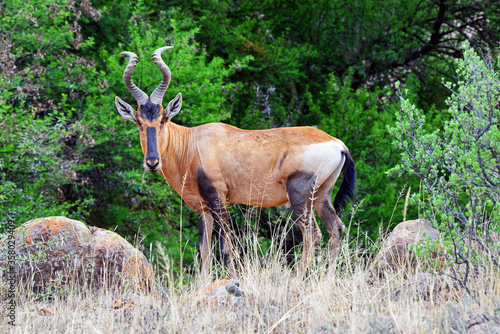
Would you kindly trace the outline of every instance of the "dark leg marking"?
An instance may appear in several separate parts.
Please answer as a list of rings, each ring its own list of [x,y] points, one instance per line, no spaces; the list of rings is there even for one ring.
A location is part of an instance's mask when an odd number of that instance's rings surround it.
[[[209,208],[213,210],[221,206],[221,201],[217,192],[212,182],[207,175],[201,168],[197,172],[198,189],[201,196],[206,203]]]
[[[297,216],[297,218],[301,216],[308,203],[310,204],[311,192],[314,186],[315,178],[313,174],[308,172],[296,171],[290,175],[287,179],[286,184],[286,190],[294,212]]]
[[[211,211],[219,238],[219,243],[224,262],[228,268],[231,266],[231,247],[229,237],[227,213],[217,192],[212,182],[203,170],[199,169],[197,172],[198,189],[201,196]]]
[[[286,190],[294,213],[297,218],[298,223],[303,235],[303,252],[298,267],[298,273],[299,277],[304,275],[311,257],[313,255],[315,247],[321,238],[321,233],[314,217],[311,206],[312,191],[316,180],[314,174],[301,171],[296,171],[289,176],[286,182]]]

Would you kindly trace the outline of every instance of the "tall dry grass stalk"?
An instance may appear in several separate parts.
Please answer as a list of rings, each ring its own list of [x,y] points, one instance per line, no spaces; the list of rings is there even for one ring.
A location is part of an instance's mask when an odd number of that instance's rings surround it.
[[[17,292],[16,327],[7,325],[8,318],[1,318],[0,332],[25,333],[254,333],[437,333],[464,332],[479,315],[494,317],[500,298],[500,275],[494,267],[470,279],[480,306],[465,291],[455,288],[432,289],[428,295],[416,293],[410,294],[396,293],[418,270],[410,265],[386,272],[383,278],[370,279],[370,267],[372,260],[367,251],[361,248],[356,240],[343,240],[336,268],[327,269],[329,249],[320,249],[316,252],[307,275],[303,280],[296,279],[295,271],[285,264],[284,256],[279,251],[283,238],[279,235],[266,252],[262,253],[256,234],[251,231],[243,241],[249,251],[238,259],[237,267],[241,289],[254,297],[253,302],[239,308],[209,307],[196,307],[195,294],[206,284],[195,277],[186,283],[176,279],[166,250],[157,246],[158,257],[163,259],[163,266],[157,268],[157,291],[149,295],[141,295],[125,288],[110,288],[92,292],[84,289],[37,299],[28,293]],[[225,278],[225,269],[216,264],[213,279]]]

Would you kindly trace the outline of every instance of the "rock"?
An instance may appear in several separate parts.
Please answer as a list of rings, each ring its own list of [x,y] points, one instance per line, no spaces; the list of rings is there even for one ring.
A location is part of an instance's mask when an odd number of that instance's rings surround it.
[[[92,259],[92,266],[93,274],[101,281],[105,279],[109,280],[118,279],[124,281],[136,289],[151,291],[153,284],[153,275],[152,268],[143,254],[117,233],[95,227],[90,227],[92,238],[89,253]],[[109,277],[104,277],[107,272]],[[114,273],[120,273],[116,276]]]
[[[14,236],[16,253],[15,258],[16,262],[15,269],[17,278],[25,289],[29,289],[36,293],[42,293],[69,288],[71,282],[77,285],[87,284],[94,288],[101,288],[105,283],[109,286],[116,284],[126,284],[135,290],[150,291],[153,287],[153,276],[152,269],[144,255],[116,233],[95,227],[87,227],[84,223],[64,217],[48,217],[29,221],[14,230]],[[0,242],[0,273],[3,277],[9,273],[8,251],[6,238]]]
[[[234,309],[240,309],[254,302],[254,297],[245,293],[244,291],[239,288],[239,282],[236,280],[231,280],[221,280],[210,284],[194,296],[194,308],[201,309],[207,307],[224,307]]]
[[[442,292],[447,291],[455,290],[459,289],[458,283],[450,278],[429,273],[421,272],[412,276],[404,285],[393,292],[393,299],[398,300],[402,299],[405,300],[416,300],[420,299],[425,300],[429,300],[432,298],[438,297]]]
[[[406,264],[411,260],[410,247],[412,244],[423,243],[430,237],[432,241],[439,239],[439,231],[430,225],[430,223],[425,219],[416,219],[418,220],[406,221],[397,225],[384,242],[376,258],[372,267],[372,272],[380,276],[386,269],[395,269],[399,266]]]

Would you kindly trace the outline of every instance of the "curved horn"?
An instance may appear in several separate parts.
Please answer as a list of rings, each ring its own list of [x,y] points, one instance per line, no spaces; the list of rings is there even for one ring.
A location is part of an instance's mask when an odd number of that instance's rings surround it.
[[[138,61],[138,57],[135,53],[131,52],[122,52],[121,55],[125,55],[129,57],[129,61],[127,66],[124,72],[123,79],[125,84],[127,88],[136,100],[139,106],[144,104],[147,102],[148,98],[147,94],[145,93],[134,84],[132,80],[132,74],[136,66]]]
[[[171,74],[170,70],[163,60],[161,55],[165,50],[173,48],[173,46],[167,46],[158,49],[153,52],[152,57],[155,63],[162,73],[163,77],[161,82],[158,87],[154,90],[150,97],[151,101],[157,104],[161,104],[164,95],[169,85],[171,78]]]

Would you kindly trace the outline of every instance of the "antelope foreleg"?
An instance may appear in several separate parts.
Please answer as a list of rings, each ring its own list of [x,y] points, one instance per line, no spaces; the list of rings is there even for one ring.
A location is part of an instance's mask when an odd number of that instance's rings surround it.
[[[198,191],[205,202],[205,206],[210,212],[219,234],[220,248],[225,264],[227,265],[231,276],[235,277],[235,272],[232,260],[232,246],[229,231],[227,212],[224,201],[223,200],[227,191],[224,184],[220,182],[213,182],[201,168],[197,173]]]
[[[208,210],[204,211],[200,211],[198,214],[199,228],[198,251],[200,256],[201,264],[201,274],[203,279],[206,280],[209,278],[211,271],[211,241],[214,221],[211,212]]]

